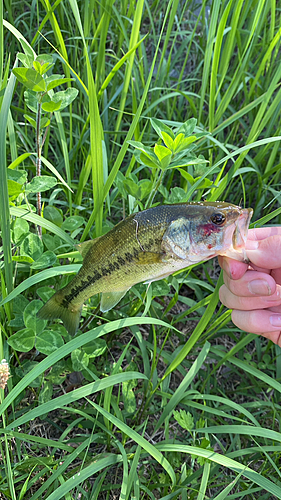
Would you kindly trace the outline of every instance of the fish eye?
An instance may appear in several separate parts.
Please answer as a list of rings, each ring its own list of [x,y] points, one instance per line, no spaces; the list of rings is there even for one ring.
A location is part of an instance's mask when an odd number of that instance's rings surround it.
[[[223,225],[225,221],[226,218],[225,217],[222,213],[216,213],[211,216],[211,221],[215,224],[219,226]]]

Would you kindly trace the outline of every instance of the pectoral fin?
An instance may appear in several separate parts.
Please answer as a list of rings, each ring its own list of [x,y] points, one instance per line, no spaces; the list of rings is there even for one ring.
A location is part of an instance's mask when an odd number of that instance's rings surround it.
[[[126,294],[130,287],[128,289],[120,291],[110,292],[103,292],[102,295],[101,299],[100,308],[101,312],[106,312],[113,308],[123,297]]]

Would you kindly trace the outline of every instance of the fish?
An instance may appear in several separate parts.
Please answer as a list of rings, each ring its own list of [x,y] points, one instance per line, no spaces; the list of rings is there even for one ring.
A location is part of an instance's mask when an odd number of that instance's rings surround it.
[[[82,307],[85,301],[95,294],[101,293],[100,310],[106,312],[115,307],[133,285],[142,282],[148,283],[162,279],[177,271],[219,255],[224,255],[247,263],[245,247],[249,223],[253,212],[251,208],[245,209],[226,202],[191,202],[157,206],[132,214],[120,222],[107,233],[95,239],[75,245],[83,257],[83,264],[76,276],[63,288],[55,293],[38,312],[39,318],[51,320],[59,317],[70,334],[74,335],[79,327]]]

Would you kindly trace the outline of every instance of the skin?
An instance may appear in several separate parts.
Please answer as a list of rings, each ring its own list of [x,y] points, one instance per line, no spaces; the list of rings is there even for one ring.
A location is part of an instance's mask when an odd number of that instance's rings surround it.
[[[281,227],[258,228],[249,230],[248,239],[246,245],[246,252],[250,261],[250,265],[225,257],[219,257],[219,263],[224,272],[224,284],[220,290],[220,300],[226,307],[233,309],[232,318],[234,324],[244,331],[261,335],[271,340],[281,347]]]

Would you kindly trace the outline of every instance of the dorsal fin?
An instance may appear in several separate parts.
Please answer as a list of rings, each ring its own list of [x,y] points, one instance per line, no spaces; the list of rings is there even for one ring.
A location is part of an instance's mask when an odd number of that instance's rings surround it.
[[[96,239],[83,242],[76,245],[75,246],[78,251],[79,251],[83,258],[85,258],[86,255],[90,249],[91,248],[94,246],[99,239],[100,238],[96,238]]]

